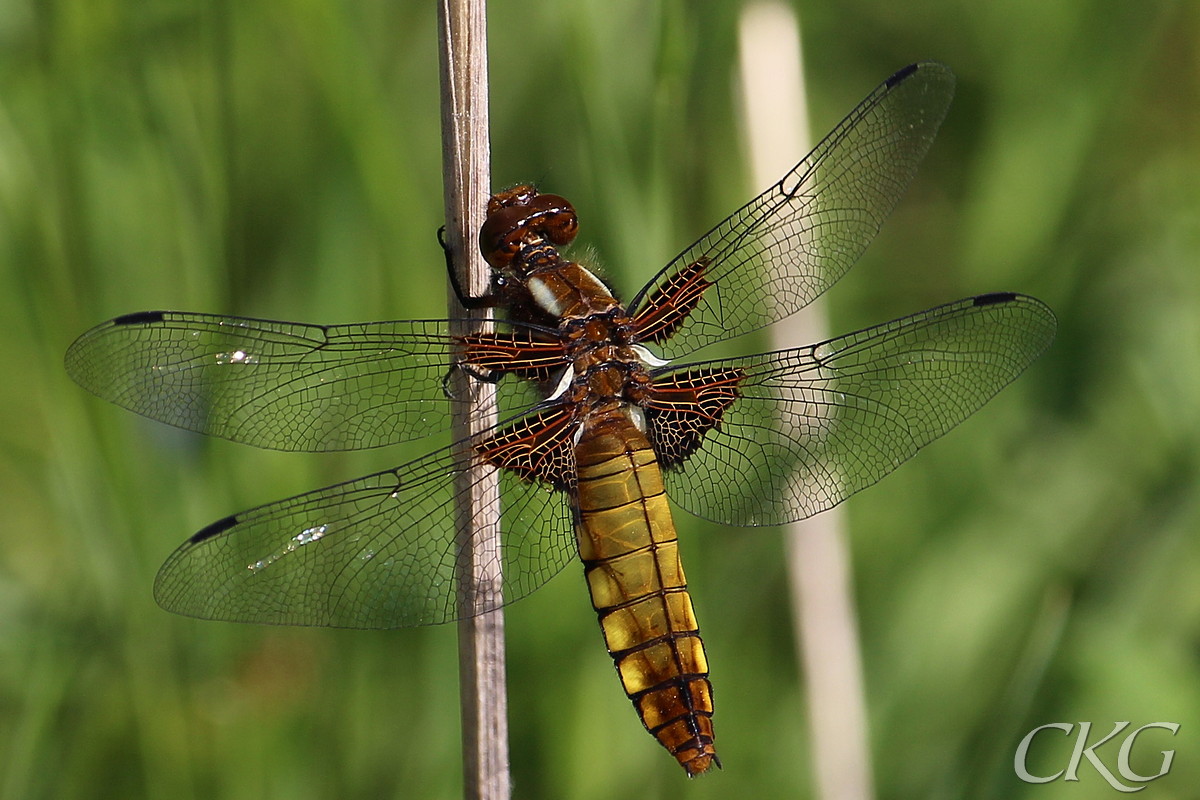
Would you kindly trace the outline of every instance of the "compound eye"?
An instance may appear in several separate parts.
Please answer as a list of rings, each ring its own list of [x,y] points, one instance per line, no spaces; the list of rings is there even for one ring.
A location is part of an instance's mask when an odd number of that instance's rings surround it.
[[[541,194],[531,204],[531,208],[536,214],[536,224],[546,238],[558,247],[572,242],[578,231],[578,218],[572,205],[564,198],[557,195]]]
[[[530,212],[527,206],[508,206],[502,205],[489,211],[480,232],[480,250],[486,261],[495,268],[501,269],[510,264],[520,246],[523,232],[527,225]]]
[[[517,206],[528,206],[538,195],[536,188],[530,184],[520,184],[497,193],[488,200],[487,214],[493,214],[503,208]]]
[[[486,261],[495,269],[503,269],[511,265],[521,247],[540,237],[556,246],[568,244],[574,239],[578,229],[577,217],[571,204],[559,195],[539,195],[531,185],[522,185],[493,196],[489,202],[488,213],[480,232],[480,250]]]

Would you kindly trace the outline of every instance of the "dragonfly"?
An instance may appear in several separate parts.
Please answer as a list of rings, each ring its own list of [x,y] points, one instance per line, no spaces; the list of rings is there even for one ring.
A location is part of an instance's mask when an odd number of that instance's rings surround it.
[[[157,421],[262,448],[306,452],[371,448],[411,441],[445,427],[462,394],[448,389],[450,375],[497,384],[502,410],[496,426],[399,466],[225,517],[194,534],[168,558],[155,579],[154,598],[166,610],[195,617],[253,623],[386,629],[448,622],[523,598],[579,558],[604,640],[624,690],[645,727],[693,777],[717,765],[709,667],[681,559],[671,504],[722,526],[771,526],[818,514],[871,485],[974,412],[1036,359],[1055,337],[1055,316],[1042,301],[1011,291],[973,296],[815,344],[743,357],[687,361],[703,348],[765,327],[802,309],[836,282],[863,253],[913,177],[947,111],[954,91],[954,74],[941,63],[908,65],[876,88],[788,173],[669,261],[626,304],[589,268],[563,255],[579,227],[569,201],[522,184],[491,197],[479,241],[492,281],[485,295],[469,298],[450,277],[464,305],[496,307],[502,319],[464,335],[449,335],[449,319],[321,325],[170,311],[138,312],[115,318],[83,334],[66,352],[66,369],[79,384],[102,398]],[[494,515],[480,534],[497,537],[501,589],[462,604],[464,543],[451,509],[460,493],[474,491],[472,464],[489,466],[501,489],[483,508]]]

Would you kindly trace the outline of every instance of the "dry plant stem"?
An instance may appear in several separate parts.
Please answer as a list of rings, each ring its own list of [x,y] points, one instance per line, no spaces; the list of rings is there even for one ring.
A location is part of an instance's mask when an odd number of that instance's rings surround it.
[[[460,689],[465,797],[474,800],[505,800],[510,797],[503,617],[501,610],[475,615],[476,603],[499,595],[501,585],[499,529],[498,476],[493,468],[480,464],[468,451],[460,455],[470,467],[461,474],[455,501],[460,543],[459,603],[464,618],[459,625]],[[488,272],[479,255],[478,236],[489,194],[490,171],[487,94],[486,9],[484,0],[438,0],[446,241],[461,284],[472,297],[482,295],[488,288]],[[493,425],[496,419],[495,387],[457,372],[452,377],[454,391],[473,400],[452,419],[456,442]],[[451,334],[464,334],[491,316],[484,311],[465,312],[450,292],[450,318],[463,320],[452,327]]]
[[[873,796],[858,636],[841,510],[835,509],[789,527],[786,542],[798,648],[804,674],[816,788],[814,796],[823,800],[868,800]],[[791,11],[780,3],[766,2],[746,6],[741,25],[742,84],[756,187],[767,186],[809,149],[800,62],[798,24]],[[776,348],[792,347],[829,338],[820,300],[772,329]]]

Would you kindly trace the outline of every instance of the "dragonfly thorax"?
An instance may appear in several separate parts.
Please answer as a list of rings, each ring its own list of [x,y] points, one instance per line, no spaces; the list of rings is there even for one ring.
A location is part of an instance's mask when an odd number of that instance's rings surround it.
[[[563,260],[550,267],[534,271],[524,280],[533,301],[541,311],[555,319],[569,321],[585,319],[600,315],[619,309],[620,305],[609,289],[591,272],[577,263]]]

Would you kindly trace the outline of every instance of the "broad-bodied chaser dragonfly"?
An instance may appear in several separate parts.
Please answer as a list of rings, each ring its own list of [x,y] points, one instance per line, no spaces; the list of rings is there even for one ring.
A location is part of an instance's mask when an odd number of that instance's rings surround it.
[[[444,426],[455,397],[445,380],[450,369],[496,383],[511,397],[502,422],[481,434],[392,469],[242,512],[201,529],[169,557],[156,578],[155,598],[167,610],[197,617],[244,622],[391,629],[458,619],[460,541],[452,513],[463,451],[499,469],[503,594],[475,604],[479,613],[532,593],[577,556],[623,687],[647,729],[693,776],[716,764],[708,665],[681,563],[668,496],[684,510],[717,523],[742,527],[786,523],[824,511],[875,482],[976,410],[1033,362],[1055,336],[1055,316],[1042,302],[1017,293],[973,296],[818,344],[739,358],[679,363],[689,353],[788,317],[827,290],[859,258],[906,187],[935,136],[953,95],[954,75],[943,65],[922,62],[899,71],[875,90],[788,174],[677,255],[624,305],[593,272],[559,253],[577,233],[576,215],[567,200],[521,185],[491,198],[480,246],[493,274],[490,294],[463,301],[502,308],[508,318],[468,336],[451,337],[445,319],[326,326],[177,312],[140,312],[116,318],[82,335],[67,351],[66,368],[78,383],[99,396],[154,420],[264,448],[308,452],[377,447],[414,439]]]

